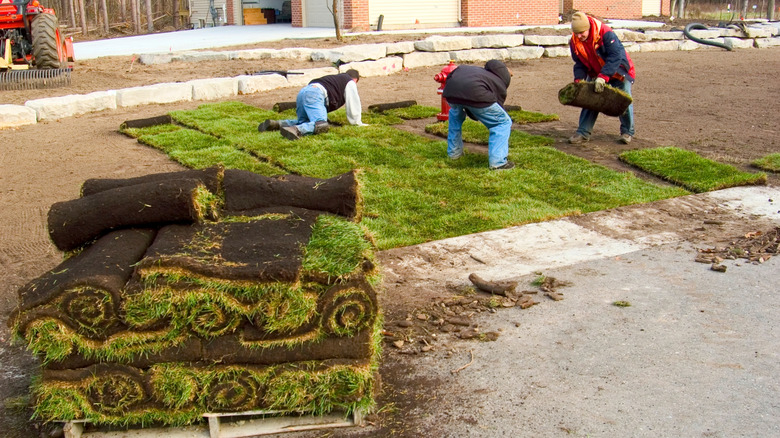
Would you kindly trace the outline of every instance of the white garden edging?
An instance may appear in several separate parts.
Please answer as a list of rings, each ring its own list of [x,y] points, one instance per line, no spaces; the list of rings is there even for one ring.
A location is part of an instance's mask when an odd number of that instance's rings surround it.
[[[41,120],[58,119],[102,110],[150,104],[170,103],[197,100],[213,100],[241,94],[251,94],[286,87],[299,87],[318,77],[355,68],[363,76],[383,76],[414,68],[443,65],[451,61],[480,63],[492,59],[515,60],[570,56],[567,36],[507,34],[503,35],[456,36],[431,36],[423,40],[381,44],[352,45],[330,50],[315,50],[301,47],[281,49],[255,49],[223,52],[201,51],[140,55],[139,62],[146,64],[158,64],[174,62],[196,62],[208,60],[259,59],[327,60],[340,66],[297,70],[304,74],[277,75],[244,75],[231,78],[198,79],[182,83],[168,83],[85,94],[30,100],[23,105],[0,105],[0,129],[33,124]],[[721,42],[738,49],[780,47],[780,26],[773,23],[759,23],[746,28],[746,32],[733,28],[693,30],[692,34],[698,38]],[[628,52],[691,50],[716,47],[687,40],[680,31],[653,31],[639,32],[623,29],[615,29]]]

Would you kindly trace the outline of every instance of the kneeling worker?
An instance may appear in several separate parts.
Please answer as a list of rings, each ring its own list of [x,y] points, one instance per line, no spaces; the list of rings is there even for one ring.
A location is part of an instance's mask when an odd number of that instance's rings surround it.
[[[324,76],[313,80],[298,92],[296,100],[296,107],[297,119],[287,120],[278,120],[268,119],[258,126],[258,131],[280,130],[282,136],[293,141],[304,135],[324,133],[328,131],[327,113],[336,110],[345,105],[348,122],[353,125],[366,126],[362,121],[362,108],[356,84],[359,80],[359,71],[351,69],[344,73]]]
[[[490,170],[502,170],[514,168],[514,163],[507,160],[508,152],[508,143],[511,131],[512,120],[503,107],[506,97],[512,74],[503,62],[496,60],[490,60],[482,67],[467,65],[458,66],[448,75],[442,95],[450,106],[449,115],[448,144],[447,153],[450,159],[456,160],[463,155],[462,125],[467,115],[483,124],[489,129],[488,152],[488,162]]]

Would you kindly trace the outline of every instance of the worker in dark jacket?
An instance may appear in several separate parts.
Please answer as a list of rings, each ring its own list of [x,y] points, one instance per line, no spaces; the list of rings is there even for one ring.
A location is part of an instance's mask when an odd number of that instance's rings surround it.
[[[467,65],[458,66],[448,75],[442,95],[450,106],[449,115],[448,146],[447,153],[450,159],[456,160],[463,155],[462,124],[467,116],[484,124],[489,129],[488,152],[488,167],[493,170],[513,169],[514,164],[507,160],[508,150],[508,142],[511,130],[512,120],[503,107],[512,74],[503,62],[496,60],[491,60],[486,63],[484,68]]]
[[[297,119],[279,121],[271,119],[266,120],[258,126],[258,131],[280,130],[283,137],[292,140],[298,139],[303,135],[323,133],[328,131],[327,113],[346,105],[347,120],[351,125],[365,126],[361,118],[362,108],[356,84],[359,80],[359,71],[351,69],[344,73],[324,76],[313,80],[306,86],[299,91],[296,100],[296,107]]]
[[[573,69],[575,83],[584,80],[594,81],[594,91],[598,93],[603,92],[606,83],[625,92],[630,96],[632,85],[635,79],[635,71],[633,63],[619,39],[610,27],[600,21],[581,12],[574,12],[571,24],[573,34],[570,40],[570,49],[572,57],[575,63]],[[582,108],[577,133],[569,139],[569,143],[580,144],[589,140],[598,115],[597,111]],[[620,134],[619,141],[625,144],[629,144],[635,133],[634,128],[633,105],[630,105],[620,117]]]

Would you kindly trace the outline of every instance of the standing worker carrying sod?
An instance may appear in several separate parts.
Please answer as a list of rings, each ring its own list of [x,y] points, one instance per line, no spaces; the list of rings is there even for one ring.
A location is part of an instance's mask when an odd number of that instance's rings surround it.
[[[344,73],[324,76],[310,81],[308,85],[301,89],[297,95],[296,102],[297,119],[285,120],[277,120],[267,119],[258,126],[258,131],[280,130],[283,137],[292,140],[297,140],[303,135],[324,133],[328,131],[327,113],[338,109],[346,104],[346,113],[348,122],[353,125],[366,126],[362,121],[362,108],[356,84],[359,80],[359,71],[351,69]]]
[[[584,80],[594,80],[594,89],[595,93],[601,93],[607,83],[611,86],[623,91],[630,96],[632,84],[635,79],[635,69],[632,61],[618,38],[611,28],[600,21],[581,12],[575,12],[572,17],[571,25],[573,34],[570,40],[570,50],[575,63],[573,69],[575,83]],[[588,142],[599,113],[589,109],[582,109],[576,134],[569,139],[570,144],[579,144]],[[625,144],[630,143],[634,134],[634,128],[633,105],[630,105],[624,113],[619,116],[620,124],[620,136],[619,141]]]
[[[486,63],[484,68],[467,65],[458,66],[449,75],[442,93],[450,107],[448,116],[449,124],[447,140],[448,144],[447,153],[450,159],[457,160],[463,155],[462,124],[467,116],[484,124],[489,129],[488,152],[488,162],[490,170],[502,170],[514,168],[514,163],[507,160],[509,139],[511,131],[512,120],[503,107],[506,97],[512,74],[503,62],[496,60],[491,60]]]

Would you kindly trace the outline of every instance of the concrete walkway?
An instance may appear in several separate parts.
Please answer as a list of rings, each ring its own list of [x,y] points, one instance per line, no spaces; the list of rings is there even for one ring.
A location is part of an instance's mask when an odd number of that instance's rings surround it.
[[[152,53],[161,53],[214,48],[281,40],[285,39],[298,40],[317,38],[335,37],[335,31],[331,28],[299,28],[288,24],[279,24],[239,26],[224,26],[126,37],[82,42],[74,41],[74,55],[77,60],[92,59],[107,56],[127,56]],[[365,34],[434,34],[496,32],[512,33],[518,30],[539,27],[541,26],[507,26],[504,27],[445,28],[348,33],[349,36]],[[615,28],[641,28],[660,27],[662,23],[621,20],[611,20],[610,24]],[[540,27],[567,28],[568,24]],[[292,40],[291,47],[298,45],[305,46],[305,42],[296,43]]]

